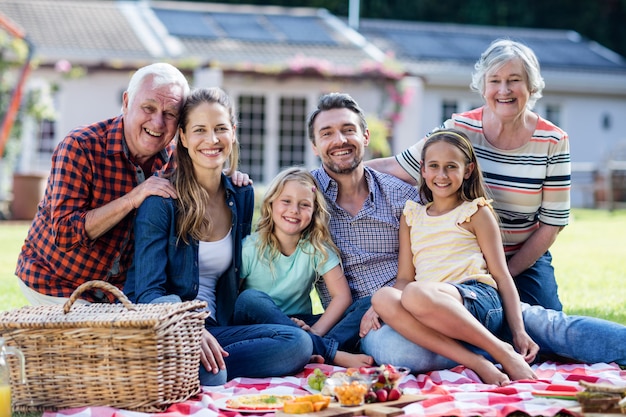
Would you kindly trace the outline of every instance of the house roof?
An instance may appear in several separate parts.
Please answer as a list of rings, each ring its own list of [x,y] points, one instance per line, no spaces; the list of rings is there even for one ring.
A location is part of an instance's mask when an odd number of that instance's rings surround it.
[[[30,41],[35,45],[37,58],[43,65],[52,65],[61,58],[80,65],[123,67],[136,67],[152,61],[165,60],[188,67],[209,65],[218,66],[228,71],[279,72],[286,68],[295,72],[307,68],[339,75],[354,75],[362,71],[376,76],[376,66],[384,65],[386,53],[392,53],[402,65],[392,71],[406,71],[431,81],[449,83],[455,80],[466,85],[472,65],[493,39],[507,37],[527,43],[537,53],[543,72],[553,70],[560,76],[567,73],[608,74],[606,89],[626,76],[626,59],[572,31],[490,27],[482,26],[370,19],[361,19],[358,32],[324,9],[292,7],[233,5],[215,3],[154,0],[125,1],[103,0],[0,0],[0,11],[10,19],[23,27]],[[563,82],[571,85],[572,79]]]
[[[464,66],[473,65],[493,40],[500,38],[507,38],[521,42],[532,48],[538,58],[543,69],[626,72],[626,59],[595,42],[587,40],[575,31],[482,26],[454,24],[398,21],[394,20],[362,19],[359,25],[359,32],[371,42],[384,51],[392,51],[398,59],[419,72],[420,68],[438,63],[456,64]]]
[[[36,46],[36,52],[42,63],[51,63],[63,59],[86,65],[141,65],[146,61],[164,60],[200,65],[218,65],[227,69],[238,68],[279,67],[303,65],[307,66],[332,67],[335,74],[339,72],[354,73],[363,63],[383,60],[383,54],[364,40],[362,36],[324,9],[237,5],[189,2],[156,1],[32,0],[0,0],[0,8],[4,14],[23,27],[32,43]]]
[[[118,7],[114,7],[114,2],[87,1],[15,0],[0,0],[0,10],[13,21],[20,25],[25,31],[28,38],[36,47],[36,55],[43,62],[53,62],[60,59],[65,59],[86,63],[107,60],[138,60],[152,58],[144,44],[134,32],[129,22]]]

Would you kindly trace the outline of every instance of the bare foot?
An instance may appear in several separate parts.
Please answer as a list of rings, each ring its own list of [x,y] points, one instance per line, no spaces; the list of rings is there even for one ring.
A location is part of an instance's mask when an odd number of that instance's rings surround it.
[[[323,364],[325,361],[322,355],[311,355],[309,362],[310,363],[314,363]]]
[[[363,366],[371,366],[375,363],[372,357],[364,354],[355,354],[343,351],[337,351],[333,360],[333,362],[335,365],[347,368],[357,368]]]
[[[510,349],[506,348],[506,356],[498,359],[504,370],[507,373],[511,380],[533,380],[538,378],[529,365],[524,359],[524,357],[515,351],[511,345]]]
[[[504,386],[510,384],[511,381],[507,375],[499,370],[495,365],[488,360],[483,358],[483,359],[478,361],[478,363],[474,366],[472,368],[478,375],[484,383],[489,384],[494,384],[500,386]]]

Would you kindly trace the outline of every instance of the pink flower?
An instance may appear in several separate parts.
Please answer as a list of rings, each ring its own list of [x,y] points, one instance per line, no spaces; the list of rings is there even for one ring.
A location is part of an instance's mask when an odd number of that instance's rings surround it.
[[[64,59],[57,61],[55,65],[55,70],[58,72],[65,73],[69,73],[72,68],[72,64],[67,60]]]

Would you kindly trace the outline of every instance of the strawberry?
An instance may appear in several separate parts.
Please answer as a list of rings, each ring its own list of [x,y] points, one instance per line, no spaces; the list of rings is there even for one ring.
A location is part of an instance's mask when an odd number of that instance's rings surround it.
[[[387,401],[388,395],[387,391],[383,389],[380,389],[376,391],[376,394],[378,402],[383,402]]]
[[[398,388],[394,388],[389,391],[389,392],[387,400],[389,401],[393,401],[398,400],[401,396],[402,395],[400,390]]]

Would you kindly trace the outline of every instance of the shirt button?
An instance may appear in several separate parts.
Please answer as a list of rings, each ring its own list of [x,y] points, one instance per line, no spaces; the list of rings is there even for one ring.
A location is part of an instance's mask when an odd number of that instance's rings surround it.
[[[233,206],[233,202],[231,202],[233,201],[229,202],[229,206],[233,207],[231,206]]]

